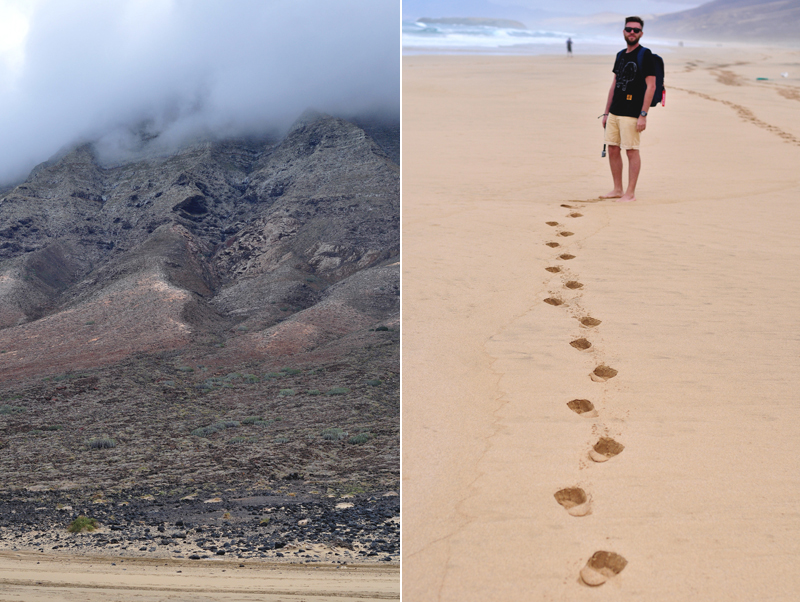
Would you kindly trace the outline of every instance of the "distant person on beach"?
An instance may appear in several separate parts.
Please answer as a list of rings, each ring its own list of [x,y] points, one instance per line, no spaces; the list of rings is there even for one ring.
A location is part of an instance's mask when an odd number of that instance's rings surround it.
[[[572,54],[572,41],[570,37],[567,38],[566,44],[568,55],[571,56]]]
[[[640,46],[639,41],[643,34],[643,20],[639,17],[633,16],[626,19],[623,35],[628,48],[619,52],[614,65],[612,82],[608,95],[602,122],[604,129],[614,187],[610,192],[600,197],[617,199],[619,203],[635,201],[635,190],[641,166],[641,161],[639,151],[640,133],[646,129],[647,117],[656,86],[655,66],[650,49],[645,49],[640,65],[637,57]],[[628,185],[625,191],[622,185],[622,162],[621,149],[625,149],[628,160]]]

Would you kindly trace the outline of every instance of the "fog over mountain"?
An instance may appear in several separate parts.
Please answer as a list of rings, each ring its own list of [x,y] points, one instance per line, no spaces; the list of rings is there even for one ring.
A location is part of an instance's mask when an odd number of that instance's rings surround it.
[[[318,0],[116,0],[112,2],[96,0],[0,0],[0,173],[0,187],[24,178],[32,167],[80,141],[96,141],[102,160],[114,163],[142,150],[168,153],[196,137],[217,138],[284,131],[307,108],[346,118],[358,116],[392,120],[399,119],[399,4],[394,0],[341,0],[335,3]]]

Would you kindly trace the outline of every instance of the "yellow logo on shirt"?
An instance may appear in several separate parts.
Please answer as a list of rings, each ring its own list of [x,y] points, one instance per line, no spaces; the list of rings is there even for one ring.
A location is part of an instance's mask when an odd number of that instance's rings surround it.
[[[628,94],[626,100],[631,101],[632,99],[632,95]]]

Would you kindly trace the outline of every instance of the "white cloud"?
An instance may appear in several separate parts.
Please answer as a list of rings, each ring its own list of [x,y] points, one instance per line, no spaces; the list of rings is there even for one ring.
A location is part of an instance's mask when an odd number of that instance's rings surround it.
[[[163,142],[178,143],[198,134],[229,135],[285,127],[308,107],[340,115],[374,111],[398,117],[400,89],[399,8],[397,0],[92,0],[40,0],[33,2],[2,0],[0,15],[17,14],[16,41],[0,48],[0,182],[19,177],[64,146],[81,139],[104,139],[105,148],[124,148],[129,142],[130,127],[147,123]]]
[[[0,0],[0,94],[7,94],[13,91],[15,82],[21,73],[24,62],[24,45],[29,29],[29,14],[34,5],[17,0]]]

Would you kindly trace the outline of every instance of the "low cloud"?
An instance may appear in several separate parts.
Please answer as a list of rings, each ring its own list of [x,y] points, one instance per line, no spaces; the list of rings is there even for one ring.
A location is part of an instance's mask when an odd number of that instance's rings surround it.
[[[68,145],[85,140],[97,141],[112,160],[140,146],[143,139],[166,150],[199,136],[221,137],[284,130],[307,108],[343,116],[369,115],[398,120],[400,87],[399,3],[395,0],[113,0],[29,0],[0,0],[0,15],[26,16],[28,29],[21,47],[0,48],[0,184],[23,178],[31,168]]]

